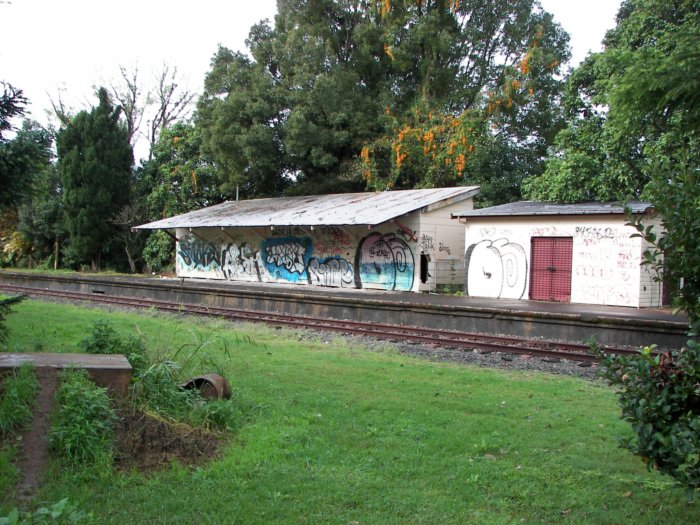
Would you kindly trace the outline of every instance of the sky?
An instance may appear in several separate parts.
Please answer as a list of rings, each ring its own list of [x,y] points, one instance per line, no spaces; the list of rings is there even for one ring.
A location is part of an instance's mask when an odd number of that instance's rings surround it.
[[[28,116],[44,124],[49,121],[51,99],[57,100],[59,94],[68,107],[83,109],[97,104],[93,86],[114,84],[119,78],[120,65],[131,71],[137,68],[143,85],[153,85],[164,65],[177,68],[177,77],[189,91],[199,93],[212,58],[219,44],[236,51],[246,52],[245,40],[252,25],[265,18],[273,20],[276,10],[276,0],[4,0],[0,0],[0,79],[22,90],[29,101]],[[539,0],[570,35],[573,55],[571,65],[576,65],[591,51],[598,51],[605,32],[612,27],[621,0]]]

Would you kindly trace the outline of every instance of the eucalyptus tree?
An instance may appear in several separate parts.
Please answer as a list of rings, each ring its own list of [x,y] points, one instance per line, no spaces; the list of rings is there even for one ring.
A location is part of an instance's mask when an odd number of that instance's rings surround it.
[[[269,195],[287,192],[305,193],[479,183],[488,184],[493,202],[516,197],[521,178],[541,172],[543,156],[561,122],[558,110],[561,65],[568,59],[567,35],[535,1],[477,0],[454,1],[280,0],[274,26],[265,21],[253,27],[247,41],[251,57],[220,48],[213,59],[198,106],[197,125],[203,129],[204,147],[229,179],[224,191],[240,185],[248,195]]]

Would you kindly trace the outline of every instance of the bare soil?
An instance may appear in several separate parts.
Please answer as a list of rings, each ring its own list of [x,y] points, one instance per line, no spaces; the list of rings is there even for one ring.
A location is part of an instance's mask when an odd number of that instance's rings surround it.
[[[36,369],[37,377],[41,385],[37,397],[30,429],[20,435],[21,450],[18,459],[17,467],[20,473],[20,478],[17,488],[17,496],[19,500],[28,500],[34,496],[39,485],[44,468],[48,460],[49,454],[48,432],[50,427],[50,418],[53,408],[54,395],[58,386],[58,375],[55,369],[45,367]]]
[[[196,465],[204,463],[216,457],[224,438],[219,434],[181,424],[170,422],[127,406],[121,406],[118,411],[120,418],[117,428],[117,437],[116,444],[117,452],[115,464],[118,470],[136,470],[146,472],[169,465],[174,461],[187,465]]]

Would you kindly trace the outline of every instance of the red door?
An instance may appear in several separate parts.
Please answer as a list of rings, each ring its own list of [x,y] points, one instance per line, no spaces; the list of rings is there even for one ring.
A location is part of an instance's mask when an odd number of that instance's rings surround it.
[[[567,237],[533,237],[531,241],[531,262],[530,299],[537,300],[565,302],[570,301],[571,289],[573,238]]]

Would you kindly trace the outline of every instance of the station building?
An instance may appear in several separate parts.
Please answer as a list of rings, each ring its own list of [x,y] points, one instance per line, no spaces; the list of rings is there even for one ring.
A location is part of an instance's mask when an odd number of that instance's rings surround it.
[[[464,226],[452,218],[453,213],[473,210],[473,197],[479,193],[479,187],[453,187],[370,193],[341,194],[231,201],[136,227],[143,230],[162,229],[173,235],[176,241],[176,272],[179,277],[252,282],[294,283],[299,285],[413,291],[433,291],[441,285],[461,286],[464,281]]]
[[[657,279],[654,270],[642,264],[644,251],[651,246],[640,237],[635,237],[636,229],[629,225],[624,206],[619,203],[591,203],[567,205],[525,201],[476,210],[472,209],[453,214],[465,228],[465,296],[510,299],[522,299],[633,307],[659,307],[665,304],[663,286]],[[659,223],[649,203],[635,202],[627,205],[635,216],[641,216],[645,225]]]

